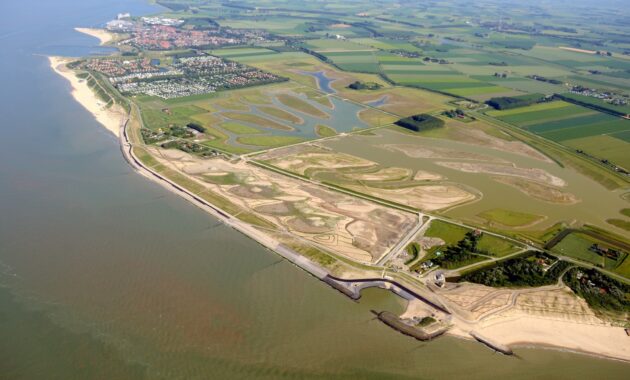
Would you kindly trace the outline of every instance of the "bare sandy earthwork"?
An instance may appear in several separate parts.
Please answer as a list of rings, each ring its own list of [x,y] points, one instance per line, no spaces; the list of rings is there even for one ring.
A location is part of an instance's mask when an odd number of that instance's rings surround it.
[[[185,154],[171,152],[165,155],[158,155],[158,160],[164,165],[185,175],[212,192],[225,198],[242,209],[252,213],[278,226],[279,230],[301,238],[332,252],[360,262],[374,263],[402,238],[417,222],[417,215],[388,208],[369,201],[335,192],[250,165],[242,161],[237,163],[229,162],[220,158],[204,160]]]

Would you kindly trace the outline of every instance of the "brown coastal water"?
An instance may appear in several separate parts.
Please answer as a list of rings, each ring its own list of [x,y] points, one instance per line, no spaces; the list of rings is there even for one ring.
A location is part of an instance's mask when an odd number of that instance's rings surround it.
[[[116,140],[103,129],[72,99],[66,82],[51,71],[45,58],[33,54],[81,55],[101,50],[91,47],[96,41],[71,30],[76,26],[94,26],[126,10],[135,13],[156,11],[138,0],[42,1],[28,0],[0,3],[1,84],[0,200],[0,379],[199,379],[354,378],[481,379],[500,377],[519,379],[623,379],[630,369],[628,364],[558,351],[518,348],[516,358],[498,355],[476,343],[449,338],[423,344],[400,335],[374,319],[369,309],[403,310],[400,301],[382,290],[367,290],[360,304],[352,301],[244,237],[183,200],[132,172],[122,158]]]

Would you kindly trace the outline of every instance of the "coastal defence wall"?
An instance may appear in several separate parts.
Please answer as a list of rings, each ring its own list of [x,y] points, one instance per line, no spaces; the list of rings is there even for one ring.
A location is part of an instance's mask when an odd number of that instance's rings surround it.
[[[470,335],[478,341],[496,351],[506,355],[513,355],[512,349],[508,346],[494,341],[482,335],[475,331],[470,331]]]
[[[329,275],[324,281],[338,290],[340,286],[344,288],[342,292],[357,301],[361,296],[360,293],[362,289],[373,287],[377,287],[389,290],[408,301],[413,300],[418,300],[447,315],[451,315],[450,311],[436,301],[433,301],[422,295],[410,289],[404,285],[396,281],[385,278],[351,279],[344,279]]]

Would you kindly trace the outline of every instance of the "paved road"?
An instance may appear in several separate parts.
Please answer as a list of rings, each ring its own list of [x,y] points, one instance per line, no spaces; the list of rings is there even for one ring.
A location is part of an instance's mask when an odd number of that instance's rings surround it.
[[[421,213],[418,214],[419,219],[419,223],[393,247],[391,248],[389,252],[376,262],[375,265],[382,266],[388,261],[392,258],[398,255],[401,251],[405,249],[414,238],[420,234],[424,235],[429,226],[432,219],[430,216],[426,222],[422,223],[424,215]]]

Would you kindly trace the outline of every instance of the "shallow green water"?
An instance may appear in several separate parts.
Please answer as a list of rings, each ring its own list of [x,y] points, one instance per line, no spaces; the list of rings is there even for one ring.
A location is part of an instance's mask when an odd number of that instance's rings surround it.
[[[277,98],[272,98],[272,105],[280,109],[293,114],[301,118],[304,123],[292,124],[261,111],[254,105],[250,105],[250,109],[248,113],[263,117],[291,127],[291,130],[282,130],[271,128],[266,128],[262,126],[244,121],[237,122],[261,130],[260,134],[271,135],[292,136],[301,138],[307,140],[318,138],[316,131],[316,126],[321,125],[325,125],[331,127],[339,133],[349,132],[356,129],[366,128],[368,125],[361,121],[358,115],[364,108],[348,101],[344,101],[334,97],[329,98],[333,107],[332,108],[324,106],[299,94],[293,94],[314,107],[329,115],[329,117],[321,118],[312,116],[308,114],[300,112],[281,103]],[[260,147],[245,145],[236,140],[239,135],[222,128],[222,132],[229,136],[227,142],[229,144],[235,146],[253,149],[260,149]],[[241,111],[228,111],[231,113],[244,113]]]
[[[126,0],[106,0],[40,2],[31,0],[0,4],[0,38],[4,45],[1,74],[3,87],[0,104],[3,137],[0,141],[0,369],[1,379],[198,379],[355,378],[480,379],[507,377],[514,379],[621,379],[627,376],[630,365],[564,352],[517,348],[517,358],[500,356],[476,343],[449,338],[421,344],[391,330],[373,318],[370,309],[401,311],[400,301],[382,290],[369,290],[360,303],[355,303],[236,232],[221,225],[200,210],[132,172],[122,158],[116,140],[102,128],[70,97],[67,84],[50,70],[45,59],[33,53],[87,54],[95,40],[75,33],[72,27],[96,25],[123,11],[151,12],[143,3]]]
[[[447,180],[467,185],[481,192],[483,196],[480,200],[448,210],[446,214],[458,219],[470,220],[483,211],[495,208],[500,208],[547,216],[546,220],[534,228],[540,229],[560,221],[570,221],[577,220],[599,226],[605,229],[614,230],[621,235],[627,235],[626,231],[614,227],[606,223],[605,219],[619,217],[621,208],[628,207],[628,202],[620,197],[621,193],[613,193],[594,181],[570,169],[560,167],[554,163],[549,163],[523,156],[449,140],[418,137],[390,130],[379,130],[375,136],[353,136],[349,138],[337,140],[330,140],[325,144],[338,150],[369,159],[380,163],[385,166],[396,166],[439,173],[445,176]],[[491,152],[493,156],[515,163],[518,167],[527,168],[533,167],[543,169],[567,182],[567,186],[563,190],[574,194],[580,199],[579,203],[568,205],[555,204],[530,197],[517,189],[494,181],[487,174],[467,173],[437,165],[433,161],[444,161],[437,159],[412,158],[401,152],[383,149],[381,146],[387,144],[418,144],[487,155]]]

